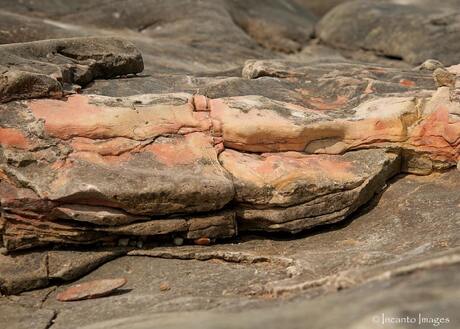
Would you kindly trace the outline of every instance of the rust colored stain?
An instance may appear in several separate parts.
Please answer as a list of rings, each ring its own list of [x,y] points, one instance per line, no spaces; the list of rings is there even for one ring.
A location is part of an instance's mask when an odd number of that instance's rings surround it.
[[[386,125],[384,121],[377,120],[375,123],[375,129],[378,130],[384,130],[386,129]]]
[[[329,102],[325,101],[323,98],[317,97],[312,97],[309,101],[310,104],[318,109],[323,110],[330,110],[337,109],[344,105],[348,102],[348,97],[338,95],[340,96],[337,96],[335,101]]]
[[[206,237],[202,237],[202,238],[195,239],[194,242],[195,244],[200,245],[210,245],[211,243],[211,239]]]
[[[123,286],[127,283],[127,278],[117,278],[115,279],[110,279],[96,280],[75,285],[70,287],[61,293],[57,294],[56,299],[63,302],[74,301],[96,298],[106,296],[113,292],[115,290]]]
[[[129,151],[133,149],[141,144],[140,142],[125,138],[120,137],[107,140],[97,141],[87,138],[77,137],[72,140],[71,143],[72,148],[77,152],[92,152],[97,153],[101,155],[109,155],[116,156]]]
[[[194,133],[185,136],[183,140],[176,141],[169,143],[154,143],[149,145],[144,148],[144,151],[153,153],[158,161],[167,166],[184,165],[191,165],[202,158],[218,157],[212,142],[212,138],[200,133]]]
[[[0,128],[0,145],[1,145],[5,147],[12,147],[20,149],[26,149],[30,148],[30,143],[29,141],[22,132],[16,129],[12,128]]]
[[[45,120],[45,131],[51,135],[63,139],[69,139],[73,137],[84,137],[94,139],[107,139],[117,137],[123,137],[138,140],[143,140],[165,134],[171,134],[180,133],[180,129],[185,133],[208,130],[211,125],[206,112],[193,112],[193,106],[189,102],[182,105],[155,105],[133,108],[128,106],[118,107],[106,106],[102,104],[95,105],[90,103],[90,98],[83,95],[76,95],[69,97],[66,101],[58,100],[42,99],[29,102],[29,106],[36,118]]]
[[[346,180],[353,179],[356,175],[352,172],[353,166],[352,162],[344,161],[341,156],[329,155],[318,155],[312,154],[306,155],[302,153],[294,152],[283,152],[278,154],[270,153],[265,153],[256,158],[239,154],[236,152],[228,152],[225,154],[226,164],[232,167],[235,172],[240,172],[243,177],[254,174],[266,181],[276,181],[280,184],[288,183],[295,180],[299,177],[308,177],[316,179],[326,173],[333,179],[342,180]]]
[[[228,106],[222,100],[218,99],[210,99],[208,104],[211,114],[211,118],[219,122],[222,122],[222,119],[225,114],[225,112],[229,110]]]
[[[183,145],[173,144],[153,144],[148,146],[147,146],[145,150],[153,153],[158,161],[166,165],[171,167],[177,165],[193,164],[198,158],[193,152],[192,150],[186,149]]]
[[[406,87],[408,88],[415,87],[416,85],[416,83],[414,81],[405,79],[401,79],[399,82],[400,86]]]
[[[436,158],[448,159],[453,161],[457,161],[460,151],[458,147],[460,144],[460,121],[449,121],[449,112],[447,107],[443,106],[439,106],[437,110],[425,119],[423,123],[415,129],[411,136],[410,143],[421,150],[428,151]]]

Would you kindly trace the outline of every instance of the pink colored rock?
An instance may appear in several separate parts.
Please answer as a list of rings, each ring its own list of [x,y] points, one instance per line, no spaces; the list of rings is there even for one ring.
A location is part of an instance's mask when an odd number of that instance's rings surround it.
[[[118,278],[116,279],[108,279],[96,280],[82,283],[74,285],[61,292],[56,295],[56,299],[63,302],[76,301],[96,298],[103,297],[109,295],[117,289],[123,287],[127,282],[127,278]]]

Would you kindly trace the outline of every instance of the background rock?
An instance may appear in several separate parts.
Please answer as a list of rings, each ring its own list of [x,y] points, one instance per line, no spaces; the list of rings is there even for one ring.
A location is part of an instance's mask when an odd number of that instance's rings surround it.
[[[457,56],[459,49],[457,36],[460,24],[458,1],[454,0],[446,0],[434,7],[431,0],[414,0],[404,1],[388,0],[368,1],[358,0],[344,3],[338,6],[325,15],[317,27],[317,35],[323,42],[334,47],[350,51],[365,50],[381,56],[403,60],[413,65],[417,65],[430,58],[437,59],[447,65],[452,65],[458,62]]]

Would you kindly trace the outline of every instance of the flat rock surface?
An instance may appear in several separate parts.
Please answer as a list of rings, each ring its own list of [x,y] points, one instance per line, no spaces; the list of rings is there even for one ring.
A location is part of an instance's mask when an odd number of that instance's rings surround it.
[[[381,196],[379,201],[371,205],[344,224],[287,239],[246,236],[237,243],[211,246],[158,247],[151,249],[130,251],[129,255],[107,263],[78,281],[83,282],[117,276],[125,276],[129,281],[120,294],[103,298],[71,303],[58,303],[54,296],[65,288],[39,290],[3,298],[3,303],[14,301],[32,310],[40,306],[43,310],[54,310],[58,313],[53,326],[57,328],[76,328],[84,326],[127,328],[131,326],[160,326],[166,323],[181,325],[181,320],[173,312],[191,312],[184,316],[192,326],[214,327],[229,321],[221,312],[231,312],[234,327],[245,326],[249,318],[255,318],[254,326],[266,326],[273,320],[272,313],[286,312],[287,325],[293,326],[306,316],[319,328],[323,324],[329,328],[356,327],[357,323],[373,328],[372,316],[381,316],[382,311],[389,316],[423,314],[427,316],[449,317],[452,322],[450,328],[454,328],[457,320],[455,309],[458,296],[456,278],[459,260],[459,218],[458,214],[459,194],[450,192],[459,189],[459,173],[453,172],[424,177],[408,176],[396,179]],[[321,310],[333,307],[342,302],[344,315],[326,319],[320,315]],[[160,285],[166,282],[171,290],[161,291]],[[208,308],[210,313],[200,313]],[[376,303],[369,303],[371,297]],[[336,320],[343,316],[343,322]]]
[[[382,0],[374,1],[358,0],[348,2],[336,7],[325,15],[317,27],[318,37],[324,42],[335,47],[353,51],[364,50],[378,55],[401,59],[414,65],[420,64],[427,59],[432,58],[438,59],[447,65],[457,64],[458,43],[457,34],[459,30],[459,11],[458,0],[446,0],[436,6],[429,0],[410,0],[406,1],[392,0]],[[360,15],[355,15],[358,11]]]
[[[342,293],[302,302],[290,302],[281,306],[241,312],[198,312],[159,314],[145,314],[117,320],[112,320],[81,327],[87,329],[118,328],[161,328],[166,325],[170,328],[182,328],[186,326],[192,328],[228,328],[230,322],[232,328],[245,328],[249,327],[268,328],[278,328],[283,325],[292,328],[303,328],[307,322],[309,326],[317,328],[382,328],[389,325],[392,318],[407,317],[415,323],[421,323],[420,327],[431,328],[435,322],[446,328],[456,328],[459,318],[456,311],[458,293],[458,287],[454,285],[458,280],[456,273],[460,269],[458,265],[442,270],[433,270],[415,275],[410,280],[394,279],[389,282],[368,285]],[[338,304],[342,305],[339,311],[333,312],[333,316],[324,316],[324,309],[328,309]],[[410,324],[397,325],[402,328],[410,328],[414,325]],[[427,295],[426,289],[430,289],[433,293]]]

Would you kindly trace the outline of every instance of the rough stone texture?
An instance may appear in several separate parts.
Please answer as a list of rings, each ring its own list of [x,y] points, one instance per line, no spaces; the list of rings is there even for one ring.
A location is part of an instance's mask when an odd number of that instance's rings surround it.
[[[460,131],[460,93],[456,85],[458,43],[456,39],[458,4],[450,0],[434,5],[428,1],[352,1],[333,9],[339,1],[177,0],[103,1],[0,0],[0,43],[24,42],[0,46],[0,245],[0,291],[0,323],[13,327],[41,328],[189,326],[280,327],[369,328],[376,327],[371,318],[382,313],[401,315],[422,314],[450,317],[452,328],[458,327],[459,220],[458,216]],[[108,297],[69,304],[57,302],[55,296],[69,285],[112,277],[128,277],[127,287]],[[320,16],[329,11],[319,24],[310,11]]]
[[[460,7],[457,0],[445,0],[436,5],[430,0],[380,0],[374,1],[357,0],[346,2],[336,7],[325,16],[317,26],[317,34],[320,39],[327,44],[335,47],[353,51],[364,50],[383,56],[401,59],[414,65],[420,64],[427,59],[433,58],[439,60],[447,65],[457,64],[459,48],[458,41]]]
[[[392,154],[385,154],[385,151],[359,151],[347,153],[343,156],[315,155],[306,155],[296,152],[279,153],[256,155],[242,154],[235,151],[225,150],[220,157],[223,167],[232,174],[236,192],[237,216],[240,222],[240,230],[283,231],[295,233],[320,224],[333,223],[345,218],[360,206],[371,199],[375,191],[382,189],[387,179],[399,172],[400,165],[399,156]]]
[[[205,247],[200,246],[162,247],[130,251],[129,255],[107,263],[78,281],[82,282],[117,276],[127,276],[126,292],[104,298],[70,303],[60,303],[54,299],[58,291],[45,289],[8,297],[8,303],[14,302],[32,311],[41,309],[57,311],[54,329],[88,326],[130,328],[136,325],[148,327],[165,326],[166,321],[175,327],[179,318],[185,317],[190,326],[216,327],[221,323],[231,323],[233,327],[246,327],[250,318],[257,317],[256,328],[267,326],[282,314],[285,327],[294,328],[307,322],[313,327],[336,328],[355,327],[373,328],[372,317],[383,312],[390,316],[404,316],[421,313],[428,316],[449,317],[452,322],[450,328],[456,328],[458,323],[458,303],[459,223],[458,208],[460,193],[452,193],[460,188],[460,171],[425,176],[402,176],[392,182],[380,198],[345,223],[291,238],[276,238],[256,236],[244,236],[239,242]],[[160,291],[161,282],[168,282],[171,290]],[[336,308],[342,306],[324,318],[324,309]],[[208,309],[204,323],[199,315]]]
[[[141,329],[154,328],[162,328],[166,325],[170,328],[228,328],[230,322],[232,328],[278,328],[282,327],[301,328],[307,324],[315,328],[370,328],[375,329],[389,326],[388,322],[382,325],[382,313],[386,317],[402,318],[406,317],[413,318],[418,323],[420,313],[426,322],[421,324],[421,328],[431,328],[435,322],[445,328],[455,329],[460,319],[456,311],[458,294],[458,277],[457,272],[460,268],[458,265],[442,270],[434,270],[418,275],[410,281],[399,278],[383,283],[368,285],[339,294],[326,296],[320,299],[292,302],[284,305],[255,310],[223,313],[207,311],[154,314],[149,313],[115,320],[111,320],[82,327],[86,329],[127,328]],[[343,305],[332,315],[324,316],[324,310],[337,305]],[[409,323],[397,326],[401,328],[410,328],[415,327]],[[437,292],[427,294],[427,289]]]
[[[33,311],[33,316],[31,316],[31,309],[20,305],[16,303],[0,299],[0,320],[2,324],[5,328],[24,329],[36,328],[37,329],[48,329],[56,315],[55,311],[47,309],[37,309]]]
[[[351,0],[294,0],[294,2],[307,9],[319,17],[323,16],[325,14],[330,10],[342,3]]]
[[[234,237],[237,233],[236,220],[242,230],[286,231],[293,233],[318,225],[342,220],[368,201],[383,187],[388,179],[400,172],[426,174],[454,166],[458,163],[460,140],[460,107],[456,90],[449,87],[434,89],[431,72],[404,71],[366,64],[284,61],[248,61],[242,72],[243,78],[232,81],[231,85],[219,78],[204,80],[204,93],[218,97],[213,98],[185,93],[153,94],[112,97],[89,94],[69,96],[63,99],[43,99],[2,104],[5,119],[0,131],[2,150],[2,172],[3,242],[8,250],[22,249],[50,243],[74,244],[115,243],[124,236],[134,236],[133,244],[142,243],[147,238],[175,234],[187,239]],[[259,92],[263,95],[243,95],[232,87],[240,85],[246,90]],[[274,87],[263,92],[266,83]],[[318,82],[313,88],[310,78]]]
[[[7,256],[3,255],[0,256],[1,271],[0,272],[0,291],[4,294],[14,294],[24,291],[44,287],[54,283],[73,280],[93,270],[102,264],[124,254],[125,250],[112,249],[108,250],[87,251],[63,250],[39,251],[24,253],[15,253]]]
[[[62,96],[66,84],[76,84],[84,86],[96,78],[110,78],[131,73],[140,73],[143,69],[143,63],[141,54],[131,43],[124,40],[113,38],[76,38],[72,39],[63,39],[39,41],[28,43],[0,45],[0,102],[5,102],[15,99]]]
[[[2,294],[11,294],[27,290],[34,289],[48,285],[47,254],[38,251],[25,254],[21,254],[13,256],[0,255],[1,263],[0,286]]]
[[[99,1],[96,7],[91,0],[84,0],[72,5],[65,1],[45,0],[38,3],[33,1],[2,0],[0,4],[0,13],[16,24],[24,27],[19,41],[32,41],[51,37],[100,35],[122,36],[136,44],[142,51],[147,68],[146,73],[156,72],[179,73],[187,72],[210,74],[233,72],[239,69],[247,58],[267,58],[277,53],[289,53],[299,51],[312,37],[316,18],[307,10],[291,1],[266,0],[263,7],[258,0],[177,0],[173,2],[160,0],[122,1]],[[5,27],[5,33],[0,34],[0,42],[9,43],[17,33],[6,21],[0,25]]]

